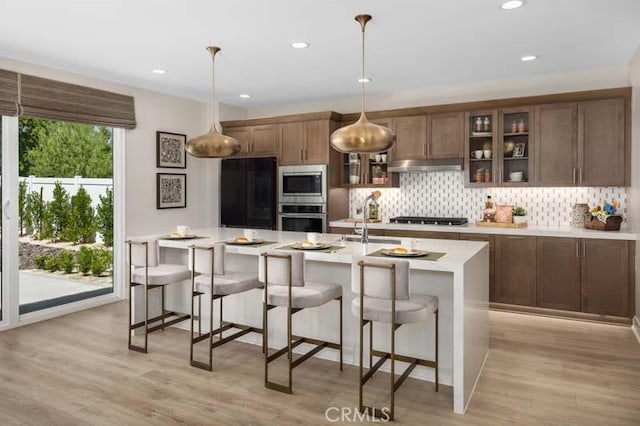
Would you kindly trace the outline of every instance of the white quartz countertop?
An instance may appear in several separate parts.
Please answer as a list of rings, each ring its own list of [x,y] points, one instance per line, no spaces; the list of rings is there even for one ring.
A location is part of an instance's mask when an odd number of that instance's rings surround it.
[[[405,258],[411,262],[411,269],[451,272],[457,270],[486,246],[487,242],[437,239],[417,239],[416,249],[447,254],[436,261]],[[339,242],[340,234],[323,234],[323,242],[337,246],[342,243],[345,247],[339,247],[330,252],[324,252],[309,250],[305,251],[306,260],[340,263],[352,263],[352,256],[369,254],[383,248],[397,247],[397,244],[370,243],[366,245],[356,242]],[[274,244],[257,246],[248,246],[226,245],[226,253],[250,255],[258,255],[262,252],[299,242],[306,241],[306,233],[296,232],[258,230],[258,238],[275,242]],[[187,240],[159,240],[159,247],[186,249],[193,245],[205,245],[220,241],[230,240],[243,235],[243,229],[221,228],[192,229],[191,233],[203,238]],[[388,238],[398,240],[398,238],[388,237]],[[155,235],[146,237],[159,237]]]
[[[381,223],[371,223],[366,226],[370,229],[397,230],[464,233],[513,235],[530,236],[581,238],[603,239],[626,240],[638,240],[638,233],[628,228],[623,226],[620,231],[602,231],[590,230],[582,228],[558,227],[546,227],[530,225],[526,228],[515,229],[511,228],[501,228],[477,226],[471,223],[463,226],[449,226],[433,225],[411,224],[399,224],[385,222]],[[329,227],[349,228],[349,235],[354,227],[354,223],[342,220],[330,222]],[[360,227],[361,223],[357,225]]]

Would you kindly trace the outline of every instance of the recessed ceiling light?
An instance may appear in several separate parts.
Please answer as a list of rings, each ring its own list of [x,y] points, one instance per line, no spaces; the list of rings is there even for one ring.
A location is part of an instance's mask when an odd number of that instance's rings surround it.
[[[249,94],[240,94],[239,97],[245,99],[251,98],[251,95]]]
[[[166,74],[167,71],[163,69],[154,69],[153,68],[152,73],[157,74],[161,74],[159,75]]]
[[[523,62],[528,62],[536,60],[540,56],[536,55],[526,55],[524,56],[523,56],[519,59]]]
[[[523,6],[524,6],[525,2],[522,0],[510,0],[502,3],[501,8],[501,9],[506,10],[512,10],[517,9]]]
[[[307,42],[294,42],[290,44],[291,47],[297,49],[302,49],[307,48],[311,45]]]
[[[372,79],[367,77],[363,78],[359,78],[358,81],[360,83],[368,83],[372,81]]]

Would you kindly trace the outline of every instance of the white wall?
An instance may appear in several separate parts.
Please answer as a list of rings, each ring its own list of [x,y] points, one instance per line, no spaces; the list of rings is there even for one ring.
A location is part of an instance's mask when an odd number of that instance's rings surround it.
[[[485,81],[477,84],[451,87],[419,89],[403,92],[375,95],[375,81],[367,85],[367,91],[372,95],[366,97],[366,110],[370,111],[421,106],[475,101],[547,94],[628,86],[628,71],[626,67],[547,75],[533,78],[492,81]],[[248,107],[248,117],[252,118],[321,111],[355,112],[360,110],[360,98],[349,98],[294,105]]]
[[[640,228],[640,48],[637,49],[629,65],[629,79],[633,87],[632,102],[632,173],[631,180],[632,184],[629,193],[629,206],[630,216],[633,224],[636,229]],[[636,272],[636,320],[640,320],[640,273]],[[636,244],[636,271],[640,271],[640,240]]]
[[[156,234],[171,231],[177,224],[185,224],[195,228],[215,225],[219,222],[218,187],[219,160],[196,159],[190,156],[187,160],[187,169],[156,169],[155,161],[156,149],[156,131],[160,130],[186,134],[188,138],[201,134],[208,130],[211,119],[210,108],[207,104],[145,90],[89,78],[71,73],[41,67],[26,63],[0,58],[0,68],[116,92],[133,96],[135,101],[137,128],[126,131],[126,145],[125,150],[126,172],[125,188],[126,196],[126,235]],[[156,210],[156,175],[158,171],[173,173],[187,173],[187,209]],[[246,112],[239,108],[220,105],[220,119],[237,119],[246,117]]]

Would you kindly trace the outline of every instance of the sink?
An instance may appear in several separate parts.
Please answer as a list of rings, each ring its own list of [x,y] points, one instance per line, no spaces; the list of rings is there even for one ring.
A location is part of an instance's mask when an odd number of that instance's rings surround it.
[[[401,241],[397,239],[389,238],[375,236],[371,236],[367,239],[369,243],[395,244],[397,245],[401,244]],[[347,235],[344,240],[351,242],[361,242],[361,235]]]

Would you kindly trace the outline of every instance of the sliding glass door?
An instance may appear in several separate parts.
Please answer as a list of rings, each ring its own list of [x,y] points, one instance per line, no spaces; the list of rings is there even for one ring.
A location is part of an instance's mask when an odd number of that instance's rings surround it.
[[[48,314],[66,311],[95,297],[114,297],[114,271],[118,271],[114,261],[114,241],[122,237],[116,222],[122,221],[120,199],[121,182],[114,182],[114,170],[121,170],[123,161],[114,141],[114,133],[119,144],[123,142],[124,131],[107,127],[38,119],[5,117],[2,121],[2,195],[2,250],[0,254],[4,259],[0,276],[0,303],[4,324],[15,325],[26,315],[31,318],[40,311]],[[120,248],[116,247],[116,259],[122,254]]]

